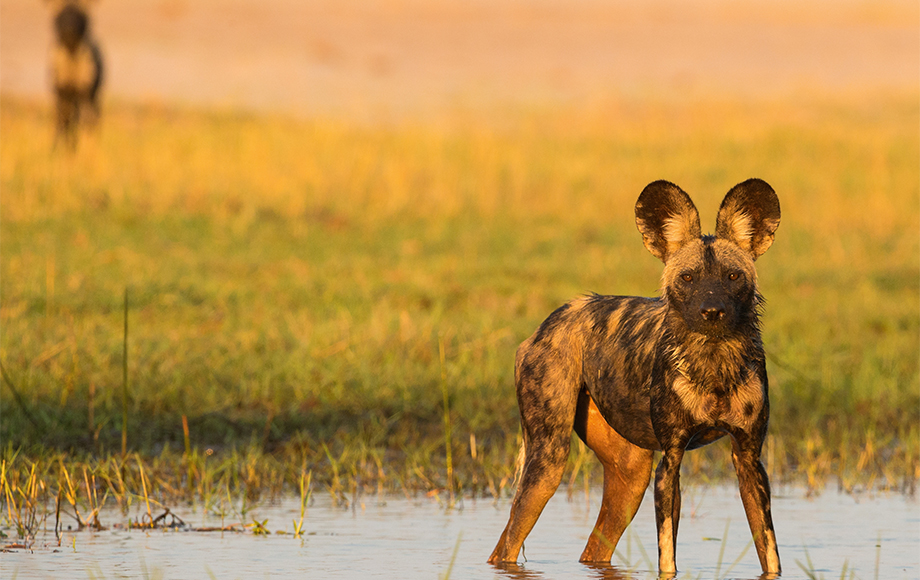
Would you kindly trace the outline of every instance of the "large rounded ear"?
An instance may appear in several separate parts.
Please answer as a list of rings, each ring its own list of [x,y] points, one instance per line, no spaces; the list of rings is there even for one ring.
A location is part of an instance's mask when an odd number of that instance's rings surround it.
[[[780,207],[778,198],[770,185],[759,179],[750,179],[735,186],[728,192],[719,209],[716,224],[716,237],[732,242],[749,253],[754,260],[761,255],[772,245],[775,232],[780,222]]]
[[[664,262],[685,244],[701,236],[699,216],[696,208],[689,196],[677,185],[660,179],[645,187],[638,199],[635,210],[637,227],[642,235],[644,244],[649,251]]]

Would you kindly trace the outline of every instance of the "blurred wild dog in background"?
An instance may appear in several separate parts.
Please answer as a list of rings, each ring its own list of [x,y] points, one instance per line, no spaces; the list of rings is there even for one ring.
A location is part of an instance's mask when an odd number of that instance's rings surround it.
[[[89,125],[95,125],[99,117],[99,91],[103,78],[103,64],[101,52],[91,32],[91,23],[88,11],[88,2],[79,0],[50,0],[54,15],[53,22],[54,45],[52,49],[51,72],[56,105],[56,141],[64,141],[71,149],[76,146],[78,129],[82,114]]]

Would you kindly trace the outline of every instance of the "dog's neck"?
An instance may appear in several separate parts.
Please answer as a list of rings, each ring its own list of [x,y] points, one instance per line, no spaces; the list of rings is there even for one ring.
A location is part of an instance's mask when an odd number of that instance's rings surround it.
[[[762,363],[763,350],[759,330],[748,334],[738,333],[730,336],[710,337],[681,328],[671,327],[665,337],[665,350],[670,360],[671,366],[696,388],[716,391],[731,392],[738,385],[744,382],[753,368]]]

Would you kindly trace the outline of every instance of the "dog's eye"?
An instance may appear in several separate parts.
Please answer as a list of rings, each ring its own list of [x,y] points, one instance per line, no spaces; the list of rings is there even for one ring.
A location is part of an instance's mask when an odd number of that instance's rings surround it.
[[[732,281],[738,280],[740,276],[739,272],[735,271],[730,273],[729,272],[728,279]]]
[[[688,283],[693,281],[693,275],[689,273],[685,273],[681,275],[681,279],[685,282],[689,282]]]

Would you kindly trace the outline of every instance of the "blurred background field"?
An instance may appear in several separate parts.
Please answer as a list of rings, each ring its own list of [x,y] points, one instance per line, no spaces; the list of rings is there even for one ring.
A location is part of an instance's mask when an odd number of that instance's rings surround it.
[[[84,469],[119,498],[149,485],[162,496],[206,495],[227,486],[254,494],[296,488],[303,471],[334,489],[445,489],[495,495],[508,489],[520,438],[512,372],[514,350],[556,306],[582,293],[655,295],[662,265],[645,250],[634,224],[634,201],[646,183],[665,177],[693,195],[709,231],[724,192],[754,175],[774,185],[784,216],[773,248],[758,261],[761,289],[768,301],[764,326],[773,413],[765,460],[773,477],[821,488],[830,477],[845,488],[882,486],[912,491],[920,471],[920,167],[917,5],[845,2],[831,15],[825,3],[651,5],[447,2],[434,8],[410,2],[301,3],[99,3],[97,32],[112,67],[101,127],[85,135],[75,153],[53,149],[51,108],[40,75],[47,14],[29,2],[0,1],[0,236],[0,360],[4,478],[22,486],[37,472],[49,482]],[[731,475],[728,446],[723,442],[687,456],[688,482]],[[125,291],[129,300],[127,456],[121,455]],[[600,482],[589,452],[574,442],[568,479]]]

